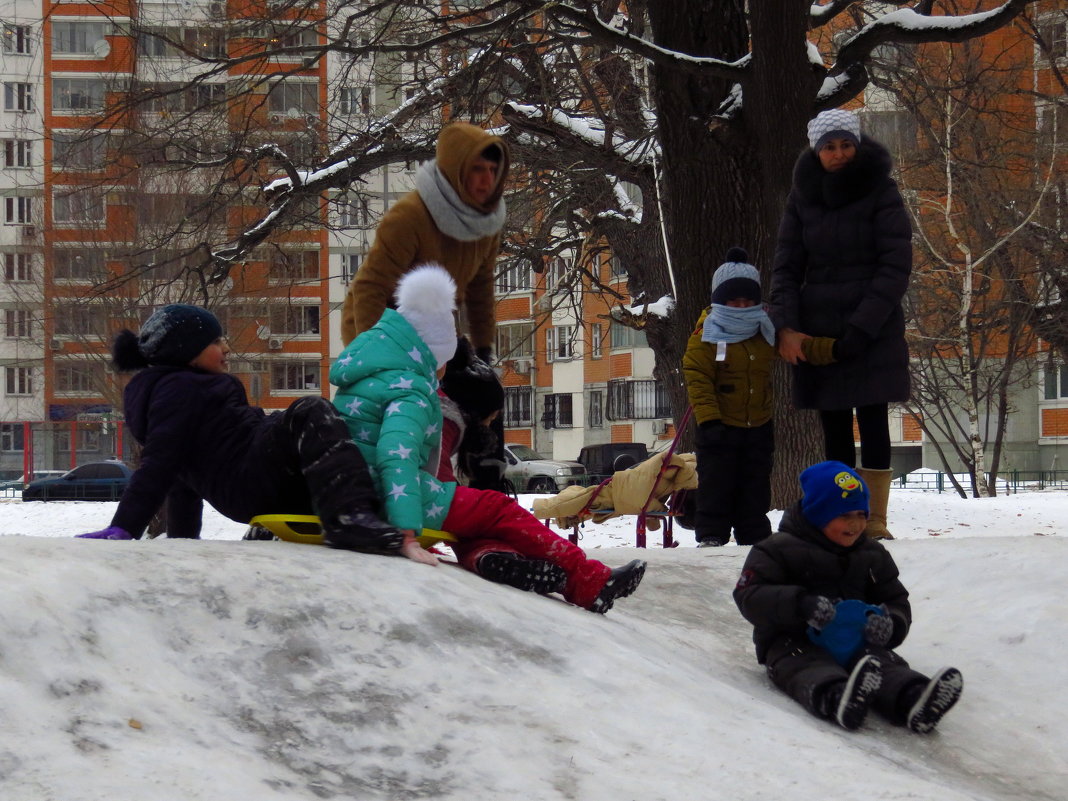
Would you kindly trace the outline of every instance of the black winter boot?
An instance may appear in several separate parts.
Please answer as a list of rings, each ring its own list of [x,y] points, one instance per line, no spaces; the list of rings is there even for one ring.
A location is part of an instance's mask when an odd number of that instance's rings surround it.
[[[634,560],[626,565],[612,570],[608,580],[588,610],[602,615],[611,609],[616,599],[628,596],[634,592],[642,580],[648,563],[642,560]]]
[[[477,564],[477,573],[490,581],[505,584],[521,590],[545,594],[563,591],[568,577],[562,568],[544,559],[529,558],[510,552],[490,552],[480,557]]]
[[[874,695],[882,685],[882,665],[873,655],[865,655],[854,667],[847,681],[834,684],[825,691],[823,707],[827,716],[847,730],[855,730],[862,725]]]
[[[926,685],[917,685],[918,696],[912,703],[905,723],[912,732],[924,734],[933,731],[941,719],[960,698],[963,687],[962,675],[958,669],[951,667],[941,669]]]
[[[324,543],[331,547],[371,553],[399,554],[403,541],[403,533],[369,511],[359,511],[351,514],[339,514],[332,521],[323,520]]]

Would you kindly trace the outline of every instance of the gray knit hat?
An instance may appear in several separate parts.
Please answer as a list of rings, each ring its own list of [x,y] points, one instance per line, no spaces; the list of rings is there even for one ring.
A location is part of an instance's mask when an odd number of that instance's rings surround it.
[[[200,307],[183,304],[170,304],[154,312],[142,326],[138,338],[138,350],[150,365],[164,365],[185,366],[194,360],[204,349],[222,336],[222,328],[217,318],[209,311]]]
[[[861,139],[861,131],[859,118],[852,112],[840,109],[832,109],[820,113],[808,123],[808,141],[813,151],[818,152],[827,141],[833,138],[847,138],[852,140],[855,145],[859,146]]]
[[[748,253],[740,247],[733,247],[728,250],[725,261],[714,273],[711,286],[711,303],[725,305],[728,301],[740,298],[747,298],[759,305],[762,301],[759,273],[756,267],[748,263]]]

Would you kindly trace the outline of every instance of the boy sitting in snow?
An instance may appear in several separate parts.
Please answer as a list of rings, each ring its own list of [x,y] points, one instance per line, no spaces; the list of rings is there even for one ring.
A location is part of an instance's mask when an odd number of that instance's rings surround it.
[[[892,722],[918,733],[929,733],[959,698],[964,683],[957,668],[943,668],[932,679],[911,669],[906,661],[892,650],[905,639],[912,621],[908,593],[900,581],[896,564],[883,545],[862,535],[869,511],[869,491],[856,472],[841,462],[829,461],[811,466],[800,474],[803,498],[783,516],[778,533],[751,548],[734,591],[735,600],[744,617],[753,624],[757,657],[773,683],[817,716],[833,720],[850,731],[861,726],[870,705]]]
[[[639,559],[614,570],[586,556],[580,547],[557,535],[503,493],[460,486],[436,477],[441,457],[443,420],[437,382],[457,347],[454,318],[456,284],[440,266],[425,265],[407,272],[396,285],[397,310],[386,309],[377,323],[348,344],[330,370],[330,381],[339,388],[334,401],[369,465],[384,503],[387,519],[410,539],[424,527],[448,531],[460,541],[452,544],[462,564],[491,580],[542,593],[559,592],[570,602],[599,614],[608,611],[616,600],[634,593],[644,574],[646,563]],[[425,553],[426,561],[435,565],[437,560]]]

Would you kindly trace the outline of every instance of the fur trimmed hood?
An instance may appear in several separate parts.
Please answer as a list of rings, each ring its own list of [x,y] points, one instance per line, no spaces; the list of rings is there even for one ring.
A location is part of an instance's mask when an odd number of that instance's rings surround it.
[[[806,149],[799,157],[794,167],[793,182],[798,192],[809,202],[821,204],[832,209],[840,208],[856,201],[891,181],[892,158],[883,144],[867,138],[861,142],[854,160],[837,172],[828,172],[821,166],[818,156],[810,149]]]

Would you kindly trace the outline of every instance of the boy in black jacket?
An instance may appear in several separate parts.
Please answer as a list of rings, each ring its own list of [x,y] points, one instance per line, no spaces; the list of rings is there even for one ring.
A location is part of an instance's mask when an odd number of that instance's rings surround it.
[[[911,623],[910,603],[893,559],[882,545],[863,536],[869,509],[869,491],[855,471],[843,463],[828,460],[808,468],[800,475],[804,498],[785,514],[777,532],[751,549],[733,594],[742,615],[753,624],[758,662],[765,665],[772,682],[818,717],[831,719],[850,730],[860,727],[870,705],[892,722],[918,733],[931,732],[960,696],[963,684],[959,670],[945,667],[932,679],[911,669],[906,661],[892,650],[904,641]]]
[[[403,534],[378,517],[379,504],[365,461],[332,404],[321,397],[301,398],[279,413],[269,415],[249,403],[242,383],[227,372],[228,347],[217,318],[205,308],[172,303],[151,314],[138,335],[123,329],[112,345],[113,364],[120,371],[138,371],[124,390],[124,412],[128,428],[142,448],[141,461],[124,493],[109,527],[80,537],[122,540],[138,538],[166,499],[168,537],[199,538],[203,500],[231,519],[245,523],[257,514],[276,513],[319,514],[328,544],[359,550],[402,553]]]

